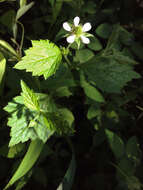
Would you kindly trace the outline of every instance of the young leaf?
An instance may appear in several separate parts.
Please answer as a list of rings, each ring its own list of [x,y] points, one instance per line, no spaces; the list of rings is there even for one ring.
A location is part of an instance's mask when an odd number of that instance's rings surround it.
[[[22,93],[21,94],[23,98],[25,106],[31,110],[35,111],[39,111],[39,104],[37,98],[37,97],[33,91],[22,81],[21,82]]]
[[[14,68],[21,70],[26,69],[27,72],[32,72],[33,76],[39,76],[44,75],[45,80],[46,79],[55,73],[56,71],[57,70],[62,58],[62,55],[60,50],[54,43],[50,43],[49,40],[43,40],[37,41],[35,40],[31,42],[33,43],[31,44],[34,46],[25,51],[26,55],[26,56],[23,57],[21,61],[16,64]]]
[[[111,131],[106,129],[105,132],[107,136],[108,141],[113,152],[116,158],[119,159],[124,155],[125,151],[124,143],[122,139],[117,135]]]
[[[20,9],[18,9],[16,17],[16,21],[26,13],[34,4],[34,2],[32,2],[27,5],[23,5],[25,6],[20,7]]]

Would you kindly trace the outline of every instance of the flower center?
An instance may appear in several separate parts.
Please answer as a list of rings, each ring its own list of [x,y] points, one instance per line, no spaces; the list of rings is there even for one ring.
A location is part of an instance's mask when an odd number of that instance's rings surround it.
[[[78,37],[80,37],[82,33],[82,26],[78,25],[80,26],[75,27],[74,25],[73,30],[72,32]]]

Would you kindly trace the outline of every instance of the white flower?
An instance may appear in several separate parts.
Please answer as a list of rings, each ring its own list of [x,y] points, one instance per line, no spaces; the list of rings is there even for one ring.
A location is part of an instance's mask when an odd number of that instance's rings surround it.
[[[73,43],[75,40],[78,44],[80,43],[79,39],[81,39],[81,41],[85,44],[89,44],[90,42],[89,38],[86,37],[88,36],[92,36],[92,35],[85,32],[88,32],[91,28],[92,27],[91,24],[89,22],[84,24],[83,26],[79,24],[80,20],[81,19],[77,16],[76,16],[73,21],[74,24],[70,25],[68,22],[64,22],[63,24],[63,28],[67,31],[70,32],[70,36],[69,34],[68,37],[66,39],[68,43]]]

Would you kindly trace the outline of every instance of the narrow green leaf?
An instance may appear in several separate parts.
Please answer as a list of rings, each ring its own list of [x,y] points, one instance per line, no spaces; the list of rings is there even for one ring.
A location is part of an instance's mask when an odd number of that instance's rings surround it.
[[[37,97],[33,91],[22,81],[21,82],[22,93],[21,93],[24,100],[24,102],[25,106],[31,110],[39,111],[39,106],[38,102]]]
[[[60,63],[61,63],[62,55],[61,51],[54,43],[50,43],[49,40],[42,40],[38,41],[34,40],[32,43],[33,47],[32,47],[25,51],[26,55],[26,56],[23,57],[22,60],[15,65],[15,68],[21,70],[26,69],[27,72],[32,72],[33,74],[33,76],[39,76],[44,75],[45,80],[46,79],[55,73],[58,68]]]
[[[76,168],[76,164],[74,152],[73,152],[71,161],[64,177],[62,181],[58,187],[57,190],[70,190],[72,188],[73,182],[74,177]]]
[[[27,0],[20,0],[20,8],[21,8],[27,4]]]
[[[34,2],[32,2],[27,5],[23,5],[25,6],[20,7],[20,9],[18,9],[16,17],[16,21],[26,13],[34,4]]]
[[[108,141],[113,152],[116,158],[119,159],[123,156],[125,152],[125,148],[123,140],[117,135],[111,131],[107,129],[105,131]]]
[[[0,53],[0,95],[2,93],[3,87],[3,78],[5,73],[6,65],[6,60],[1,52]]]
[[[8,50],[11,54],[17,56],[15,57],[19,57],[19,56],[12,46],[10,44],[3,40],[0,40],[0,46],[1,46]]]
[[[23,159],[18,168],[12,177],[9,182],[4,189],[5,190],[9,188],[11,186],[18,180],[26,174],[33,166],[37,160],[43,148],[44,143],[40,140],[34,140],[36,141],[32,141],[30,144],[27,152]]]

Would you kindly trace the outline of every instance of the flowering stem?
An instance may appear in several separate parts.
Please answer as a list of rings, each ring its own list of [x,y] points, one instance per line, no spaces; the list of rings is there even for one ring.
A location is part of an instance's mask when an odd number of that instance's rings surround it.
[[[64,57],[66,61],[69,68],[71,68],[71,63],[68,58],[67,55],[64,54]]]

